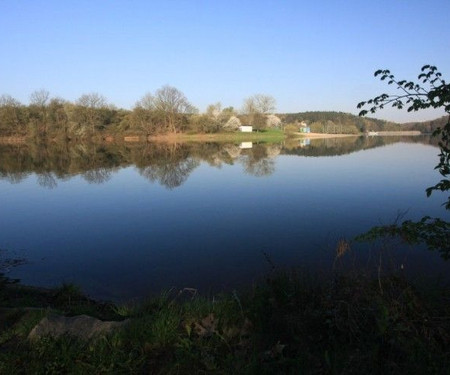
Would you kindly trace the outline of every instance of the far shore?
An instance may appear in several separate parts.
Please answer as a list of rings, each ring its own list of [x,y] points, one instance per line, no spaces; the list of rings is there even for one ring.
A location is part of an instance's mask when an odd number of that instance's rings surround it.
[[[312,138],[317,139],[334,138],[353,137],[357,137],[363,135],[361,134],[341,134],[323,133],[295,133],[296,136],[300,136],[304,138]]]
[[[356,137],[364,135],[364,133],[352,134],[316,133],[303,133],[297,132],[288,134],[278,130],[270,130],[266,131],[249,133],[240,132],[218,133],[198,133],[194,134],[184,133],[169,133],[145,136],[146,135],[115,135],[107,134],[94,137],[94,141],[143,143],[148,142],[178,143],[189,142],[242,142],[246,141],[263,142],[281,142],[286,138],[301,138],[322,139],[352,137]],[[380,131],[374,136],[415,136],[422,135],[421,131]],[[21,144],[26,143],[28,139],[23,136],[0,136],[0,144]]]
[[[317,139],[322,138],[334,138],[349,137],[353,137],[365,135],[364,133],[352,134],[343,134],[323,133],[295,133],[295,135],[301,136],[305,138],[312,138]],[[377,131],[375,136],[413,136],[424,135],[420,131]]]
[[[242,132],[212,133],[198,133],[194,134],[184,133],[168,133],[148,136],[146,140],[153,142],[165,142],[169,143],[178,142],[227,142],[258,141],[280,142],[284,140],[287,135],[283,132],[278,130],[276,131],[270,130],[268,131],[254,132],[250,133]]]

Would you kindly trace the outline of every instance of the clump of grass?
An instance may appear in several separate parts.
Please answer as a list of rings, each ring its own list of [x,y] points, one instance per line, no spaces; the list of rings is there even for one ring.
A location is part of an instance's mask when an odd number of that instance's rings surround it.
[[[66,305],[70,306],[74,304],[78,301],[86,299],[81,290],[79,286],[72,283],[63,283],[61,286],[55,289],[55,296],[56,302],[62,305]]]
[[[393,275],[385,276],[380,280],[361,273],[345,274],[338,274],[327,284],[312,284],[292,273],[282,273],[270,278],[257,294],[256,299],[260,301],[254,314],[261,336],[257,343],[267,346],[279,343],[285,345],[284,356],[290,359],[289,368],[305,369],[341,373],[351,368],[360,373],[373,372],[415,373],[419,372],[424,373],[435,367],[442,369],[449,364],[446,346],[450,339],[449,322],[442,320],[442,316],[447,316],[450,311],[450,303],[444,298],[448,291],[442,288],[434,297],[435,305],[430,304],[427,295],[422,294],[403,278]],[[284,362],[277,361],[274,368],[279,368]],[[421,363],[411,362],[412,359]]]
[[[138,307],[136,303],[134,302],[126,302],[128,303],[124,303],[111,306],[112,311],[117,315],[121,317],[126,318],[133,317],[137,312]]]

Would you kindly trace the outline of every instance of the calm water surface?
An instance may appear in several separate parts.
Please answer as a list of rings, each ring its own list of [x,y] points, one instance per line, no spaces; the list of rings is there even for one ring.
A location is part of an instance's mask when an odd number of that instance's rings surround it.
[[[50,146],[0,145],[0,249],[7,249],[9,254],[26,258],[29,263],[11,270],[8,276],[20,278],[24,284],[53,286],[72,281],[93,297],[118,300],[136,298],[165,289],[191,287],[207,292],[235,288],[252,282],[270,269],[268,258],[277,266],[297,266],[318,274],[331,270],[337,241],[341,238],[349,239],[375,225],[392,223],[401,212],[407,218],[416,219],[426,215],[450,218],[441,205],[447,196],[436,194],[427,199],[424,190],[439,180],[439,174],[433,170],[439,150],[426,139],[384,139],[377,137],[321,140],[283,145],[216,145],[78,145]],[[419,273],[445,273],[448,267],[437,255],[423,250],[403,247],[398,252],[404,268]],[[369,257],[368,246],[353,244],[352,253]]]

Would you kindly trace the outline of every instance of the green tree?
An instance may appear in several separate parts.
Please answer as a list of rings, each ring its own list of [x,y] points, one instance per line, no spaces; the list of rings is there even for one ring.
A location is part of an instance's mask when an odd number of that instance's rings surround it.
[[[368,113],[374,113],[388,105],[400,109],[406,108],[408,112],[423,110],[428,108],[443,109],[447,115],[447,119],[445,123],[434,130],[433,136],[439,137],[439,161],[435,168],[443,177],[438,183],[426,189],[427,196],[431,195],[433,191],[439,191],[446,192],[450,190],[450,149],[449,145],[450,137],[450,84],[446,83],[441,74],[435,66],[425,65],[418,76],[418,83],[406,80],[397,80],[389,70],[377,70],[374,75],[383,81],[387,80],[388,85],[392,85],[400,91],[394,94],[388,94],[384,93],[366,101],[360,102],[357,107],[361,109],[359,115],[364,116]],[[376,227],[360,238],[366,239],[386,235],[400,236],[410,243],[425,242],[429,248],[439,250],[444,258],[450,258],[450,223],[440,219],[426,216],[418,222],[406,221],[399,225]],[[444,205],[446,209],[450,211],[450,195]]]

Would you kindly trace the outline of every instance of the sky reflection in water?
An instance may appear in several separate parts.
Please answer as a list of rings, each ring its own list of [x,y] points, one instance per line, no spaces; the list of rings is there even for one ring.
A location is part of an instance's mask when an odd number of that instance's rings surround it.
[[[3,166],[0,182],[0,246],[28,259],[30,263],[12,270],[10,275],[30,284],[50,286],[73,281],[91,296],[116,300],[141,297],[161,289],[191,287],[205,291],[239,287],[259,277],[270,268],[264,253],[278,266],[301,266],[313,273],[330,271],[337,239],[344,237],[349,239],[375,225],[392,223],[399,213],[406,213],[406,218],[416,219],[425,215],[449,217],[441,205],[446,196],[435,194],[427,200],[424,189],[435,183],[440,176],[433,169],[437,161],[438,148],[418,143],[394,143],[379,147],[360,147],[342,152],[334,152],[333,144],[313,141],[309,147],[278,148],[278,152],[260,150],[240,150],[235,158],[218,159],[223,147],[215,148],[216,157],[203,150],[190,153],[186,150],[168,161],[177,172],[167,170],[164,160],[153,160],[148,167],[123,160],[105,168],[98,177],[93,170],[73,172],[47,169],[47,179],[53,183],[43,182],[42,171],[36,174],[24,167],[27,177],[12,178],[14,171]],[[403,250],[401,261],[415,269],[420,264],[424,272],[445,270],[446,265],[435,255],[428,252]],[[354,245],[354,251],[362,250],[362,245]],[[307,156],[321,153],[328,156]],[[20,182],[10,183],[15,178]]]

